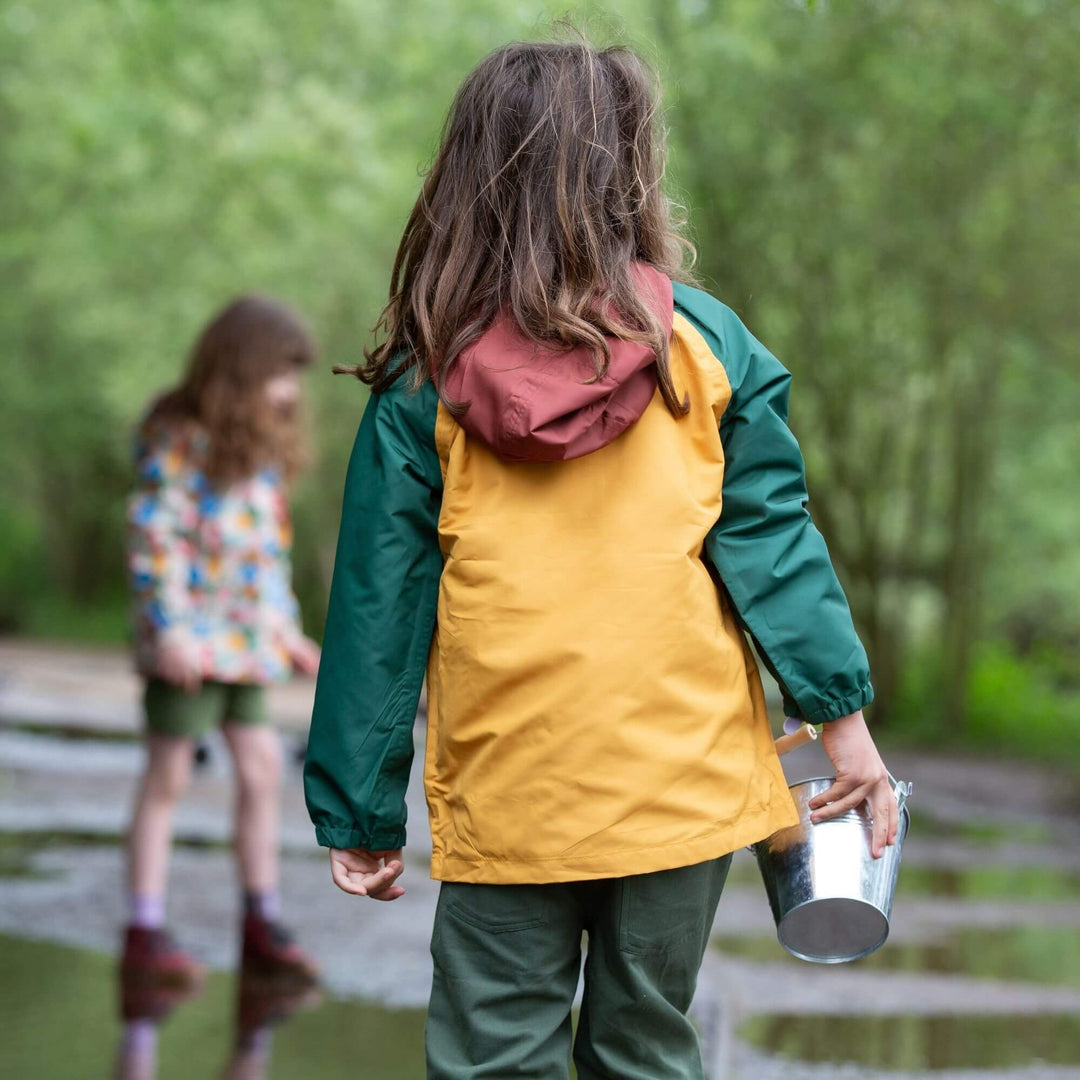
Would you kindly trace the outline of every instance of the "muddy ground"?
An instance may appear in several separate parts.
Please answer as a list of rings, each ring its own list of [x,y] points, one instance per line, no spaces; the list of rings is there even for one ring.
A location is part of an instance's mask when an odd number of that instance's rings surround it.
[[[893,774],[915,782],[912,832],[907,844],[890,942],[869,961],[831,969],[787,959],[777,945],[763,890],[751,857],[740,853],[719,910],[695,1008],[713,1078],[875,1078],[915,1076],[1021,1078],[1080,1076],[1080,819],[1074,775],[1042,767],[906,753],[888,758]],[[0,934],[113,954],[122,913],[120,842],[140,764],[137,685],[119,653],[0,643]],[[428,839],[419,777],[411,784],[407,896],[391,906],[354,901],[332,887],[303,808],[298,759],[292,753],[285,793],[283,892],[288,919],[324,965],[328,1000],[421,1011],[431,977],[427,943],[437,886],[427,876]],[[231,795],[225,748],[215,740],[178,817],[169,920],[183,943],[218,970],[234,968],[236,899],[228,842]],[[275,691],[271,708],[290,752],[302,746],[312,686],[299,682]],[[816,746],[785,760],[791,781],[824,772],[827,764]]]

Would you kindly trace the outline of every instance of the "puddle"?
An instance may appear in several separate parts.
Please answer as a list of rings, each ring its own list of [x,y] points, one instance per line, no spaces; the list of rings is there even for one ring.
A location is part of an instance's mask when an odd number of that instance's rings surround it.
[[[9,717],[0,717],[0,730],[23,734],[53,738],[68,741],[114,742],[131,744],[143,741],[139,731],[73,722],[68,723],[13,719]]]
[[[1009,929],[953,931],[941,939],[916,943],[888,943],[874,954],[853,963],[861,968],[958,974],[978,978],[1080,987],[1080,933],[1074,928],[1018,927]],[[789,956],[774,938],[725,938],[714,939],[713,946],[731,955],[764,962],[774,962],[802,968],[804,962]]]
[[[1080,898],[1080,874],[1047,866],[1012,866],[982,865],[956,869],[905,863],[898,881],[898,896],[927,896],[971,900],[1011,899],[1049,902],[1070,900]],[[728,879],[728,884],[762,889],[761,875],[753,858],[736,854]]]
[[[1047,823],[1036,821],[1000,821],[996,822],[947,820],[933,816],[925,811],[912,811],[911,831],[913,835],[990,844],[1010,842],[1040,845],[1053,843],[1054,831]]]
[[[45,830],[28,832],[10,832],[0,831],[0,877],[46,876],[31,868],[33,857],[50,848],[118,847],[125,842],[124,836],[118,833],[65,830]],[[181,833],[177,833],[173,839],[174,846],[200,850],[231,850],[231,842]]]
[[[905,866],[898,882],[898,895],[936,896],[969,900],[1014,899],[1038,901],[1070,900],[1080,897],[1080,875],[1048,867],[1036,866],[1031,867],[979,866],[960,870],[917,866]]]
[[[751,1018],[740,1027],[740,1036],[770,1054],[797,1060],[905,1070],[1023,1066],[1038,1061],[1061,1065],[1080,1063],[1080,1016],[855,1016],[769,1016]],[[113,959],[90,951],[0,936],[4,973],[0,987],[0,1075],[59,1080],[111,1075],[120,1030]],[[423,1009],[395,1010],[360,1002],[326,999],[304,1006],[274,1026],[268,1074],[276,1080],[308,1080],[317,1061],[319,1080],[352,1080],[361,1075],[384,1080],[414,1080],[423,1076]],[[237,977],[215,972],[199,997],[176,1006],[160,1025],[158,1080],[222,1075],[235,1043]]]
[[[62,1080],[111,1075],[120,1025],[116,1015],[114,964],[111,958],[79,949],[0,936],[4,975],[0,985],[0,1076]],[[424,1075],[423,1010],[393,1010],[366,1003],[328,1000],[293,1015],[274,1028],[270,1074],[276,1080],[309,1080],[317,1060],[319,1080],[354,1080],[359,1074],[387,1080],[414,1080]],[[236,976],[213,974],[201,996],[178,1006],[160,1025],[158,1080],[181,1080],[222,1075],[233,1046]]]
[[[125,844],[125,837],[121,833],[102,831],[50,830],[14,832],[0,830],[0,878],[25,877],[45,878],[54,875],[33,869],[33,859],[49,848],[115,848]],[[173,847],[199,851],[232,851],[232,839],[219,839],[177,829],[173,837]],[[309,857],[320,860],[324,858],[322,848],[312,847],[298,849],[289,848],[290,857]]]
[[[20,834],[0,833],[0,879],[44,879],[55,875],[33,868],[33,857],[37,850],[27,837]]]
[[[1062,1065],[1080,1063],[1080,1017],[1073,1015],[1007,1016],[793,1016],[753,1017],[738,1030],[740,1036],[766,1052],[790,1059],[821,1063],[848,1063],[865,1067],[915,1071],[943,1069],[1020,1067],[1038,1063]]]

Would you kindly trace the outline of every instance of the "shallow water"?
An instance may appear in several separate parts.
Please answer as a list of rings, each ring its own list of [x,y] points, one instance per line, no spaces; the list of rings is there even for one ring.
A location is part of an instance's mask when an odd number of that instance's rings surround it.
[[[980,900],[1007,899],[1039,901],[1054,901],[1080,898],[1080,875],[1048,867],[975,866],[962,869],[955,869],[906,865],[898,879],[897,896],[932,896],[954,899]]]
[[[917,1071],[953,1068],[1003,1068],[1042,1063],[1061,1065],[1080,1063],[1080,1017],[1072,1015],[1010,1016],[909,1016],[827,1016],[801,1015],[756,1017],[739,1028],[740,1036],[772,1054],[799,1061],[858,1064],[862,1066]]]
[[[758,1016],[742,1024],[739,1035],[772,1055],[795,1060],[919,1071],[952,1068],[1002,1068],[1036,1063],[1073,1064],[1080,1062],[1080,1016],[811,1016]],[[71,1080],[112,1075],[120,1031],[113,960],[98,953],[0,936],[0,1075],[15,1080]],[[243,1074],[277,1080],[377,1078],[381,1080],[419,1080],[423,1075],[423,1010],[392,1010],[365,1003],[325,999],[293,1004],[298,1009],[275,1024],[266,1071]],[[201,995],[175,1007],[159,1026],[158,1080],[220,1076],[233,1053],[238,982],[234,975],[213,974]],[[287,999],[275,1011],[286,1014],[292,1006]]]
[[[851,964],[852,968],[957,974],[978,978],[1043,983],[1080,987],[1080,935],[1074,927],[1061,928],[1030,926],[1005,929],[951,930],[946,938],[925,942],[889,942],[876,952]],[[742,938],[724,937],[713,940],[713,946],[732,955],[754,960],[774,962],[799,970],[805,970],[805,964],[786,953],[774,938]]]
[[[113,959],[96,953],[52,944],[0,937],[0,1076],[14,1080],[75,1080],[112,1075],[120,1029]],[[392,1010],[365,1003],[325,1000],[306,1005],[274,1026],[268,1076],[278,1080],[378,1078],[382,1080],[414,1080],[423,1076],[423,1010]],[[237,978],[231,975],[213,974],[201,995],[177,1006],[159,1025],[158,1080],[176,1080],[220,1076],[231,1056],[235,1037]],[[276,1002],[275,1012],[289,1009],[290,1000]],[[391,963],[391,955],[372,959],[374,963]]]
[[[996,1070],[1038,1061],[1080,1064],[1080,1018],[1073,1016],[951,1015],[954,984],[933,974],[959,973],[989,980],[1013,980],[1011,986],[966,983],[967,1009],[1029,1009],[1031,995],[1046,995],[1053,1011],[1078,998],[1045,987],[1080,987],[1080,932],[1039,924],[1038,902],[1052,903],[1056,922],[1080,895],[1080,862],[1059,857],[1044,822],[937,821],[918,810],[914,824],[926,862],[906,859],[898,894],[909,899],[907,937],[933,932],[936,897],[945,901],[941,925],[953,925],[970,903],[985,919],[1036,925],[986,931],[963,930],[926,943],[894,942],[859,965],[883,973],[870,979],[876,1008],[895,1008],[898,1015],[858,1017],[840,978],[827,981],[812,1007],[832,1016],[759,1016],[747,1020],[741,1032],[765,1053],[784,1056],[759,1073],[758,1051],[741,1044],[732,1056],[753,1055],[737,1080],[786,1075],[794,1059],[821,1063],[798,1075],[863,1077],[874,1067],[919,1071],[950,1066]],[[339,998],[277,1004],[279,1011],[296,1010],[275,1028],[270,1069],[254,1078],[369,1077],[387,1080],[423,1076],[423,1003],[430,974],[426,943],[436,891],[423,872],[426,850],[417,844],[410,852],[413,881],[406,906],[375,912],[354,907],[325,883],[325,854],[313,848],[301,801],[286,799],[283,887],[305,945],[321,958]],[[108,950],[116,942],[114,920],[120,917],[120,839],[142,754],[129,735],[99,740],[80,730],[0,727],[0,802],[9,812],[0,835],[0,892],[9,888],[6,929]],[[0,1077],[53,1079],[110,1076],[120,1030],[112,958],[85,949],[0,937]],[[233,886],[228,852],[229,766],[220,746],[198,776],[191,799],[179,812],[172,912],[181,941],[220,968],[233,962]],[[215,973],[199,998],[177,1005],[161,1026],[159,1078],[220,1077],[233,1047],[238,977]],[[766,962],[750,971],[738,1015],[800,1009],[805,999],[776,993],[807,969],[782,951],[772,936],[721,941],[728,952]],[[770,918],[754,857],[739,851],[730,878],[731,931],[766,935]],[[924,1007],[891,988],[895,970],[929,975],[906,985],[927,986],[941,1012],[929,1018],[904,1015],[904,1009]],[[1042,847],[1029,865],[1007,866],[1009,843]],[[355,1000],[352,996],[400,1001],[403,1010]],[[418,785],[413,783],[414,815],[424,818]],[[292,770],[288,794],[298,791],[299,773]],[[852,1062],[844,1071],[827,1063]],[[39,818],[23,812],[38,805]],[[332,927],[352,927],[344,937]]]
[[[1052,843],[1054,834],[1053,830],[1047,823],[1039,821],[1019,821],[947,820],[936,817],[924,810],[912,809],[911,830],[921,835],[938,838],[962,840],[974,843],[995,844],[1005,842],[1040,844]]]

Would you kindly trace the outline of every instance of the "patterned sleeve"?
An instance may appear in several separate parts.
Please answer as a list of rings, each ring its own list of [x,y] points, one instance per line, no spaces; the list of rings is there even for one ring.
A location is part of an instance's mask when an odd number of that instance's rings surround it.
[[[277,631],[278,637],[287,654],[291,654],[303,637],[302,615],[299,602],[292,585],[291,556],[286,552],[279,560],[278,567],[282,579],[281,600],[276,612]]]
[[[279,474],[274,470],[268,470],[265,475],[272,485],[274,506],[271,527],[273,534],[267,540],[267,550],[271,557],[269,571],[273,581],[267,583],[267,595],[270,600],[269,609],[274,621],[275,635],[288,654],[303,636],[301,608],[293,587],[292,574],[293,524],[286,491]]]
[[[182,438],[175,433],[159,432],[147,440],[141,440],[136,449],[136,486],[128,505],[127,522],[127,567],[136,605],[136,633],[141,638],[167,638],[181,642],[190,640],[192,539],[197,523],[197,504],[190,482],[190,471]]]

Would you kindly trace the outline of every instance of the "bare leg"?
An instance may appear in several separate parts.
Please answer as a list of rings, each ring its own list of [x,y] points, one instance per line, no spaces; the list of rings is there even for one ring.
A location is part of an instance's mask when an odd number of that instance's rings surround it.
[[[145,770],[138,790],[128,838],[128,883],[131,893],[138,896],[164,896],[166,885],[175,805],[187,788],[192,770],[193,740],[186,737],[166,735],[150,732],[147,737],[147,756]]]
[[[176,1002],[200,990],[206,968],[176,947],[163,929],[165,892],[172,839],[174,808],[188,786],[192,769],[194,740],[187,737],[149,733],[146,742],[146,765],[137,792],[128,838],[127,870],[129,910],[120,965],[120,1015],[124,1023],[115,1072],[119,1080],[153,1080],[157,1070],[157,1030],[160,996],[172,994]]]
[[[280,817],[280,793],[283,770],[281,745],[277,732],[267,725],[250,725],[225,723],[223,730],[232,754],[236,780],[235,847],[242,886],[246,892],[264,892],[276,890],[278,882],[278,856]]]

